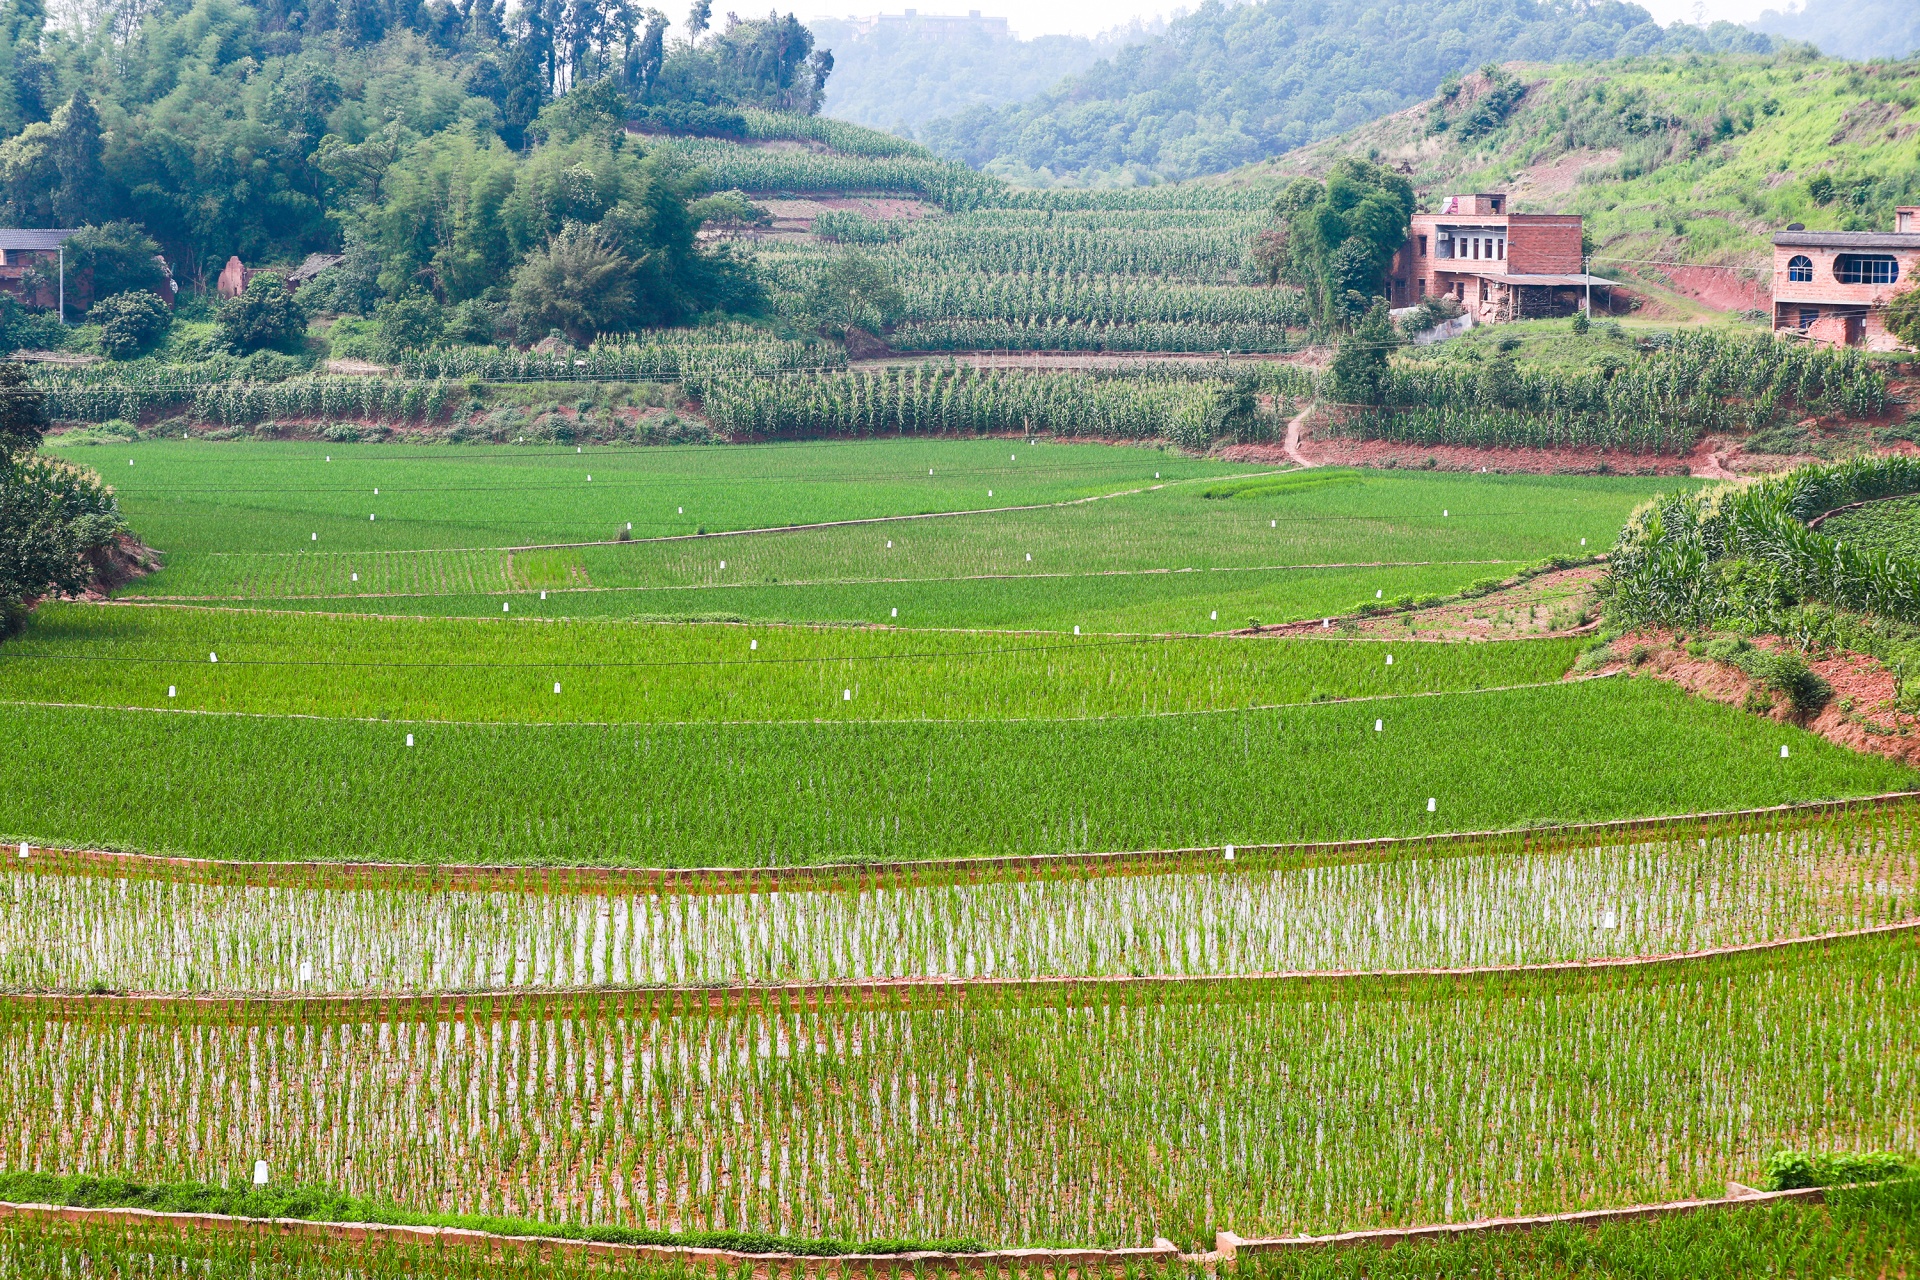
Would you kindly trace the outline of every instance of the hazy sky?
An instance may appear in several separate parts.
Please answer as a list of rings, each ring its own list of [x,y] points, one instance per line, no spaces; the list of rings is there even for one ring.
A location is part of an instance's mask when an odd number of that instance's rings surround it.
[[[1023,37],[1051,34],[1092,35],[1136,18],[1170,14],[1179,6],[1153,0],[1024,0],[1018,5],[996,4],[991,0],[920,0],[916,7],[927,13],[963,14],[977,4],[987,16],[1008,16],[1013,30]],[[1740,21],[1752,19],[1765,9],[1786,7],[1790,0],[1637,0],[1663,23],[1704,17]],[[906,7],[902,2],[876,8],[859,0],[787,0],[781,6],[783,12],[790,6],[802,20],[818,16],[841,18],[883,12],[897,13]],[[759,14],[759,4],[746,1],[738,11],[744,16]],[[728,0],[715,4],[716,18],[731,8]],[[685,7],[677,5],[668,11],[679,20]]]

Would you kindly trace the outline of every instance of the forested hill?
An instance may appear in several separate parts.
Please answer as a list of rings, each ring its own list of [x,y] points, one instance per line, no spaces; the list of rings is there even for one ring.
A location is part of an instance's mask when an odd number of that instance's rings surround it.
[[[1019,102],[1045,91],[1128,44],[1145,40],[1164,29],[1164,22],[1138,23],[1091,38],[1060,35],[1021,39],[979,22],[957,32],[950,23],[936,26],[923,20],[896,19],[866,31],[846,20],[814,19],[808,23],[817,43],[834,51],[835,69],[823,110],[826,115],[877,128],[913,134],[930,120],[978,105],[1000,106]]]
[[[663,278],[633,286],[658,304],[636,308],[632,318],[674,319],[724,302],[694,256],[687,202],[700,194],[688,168],[623,135],[621,124],[636,114],[697,126],[712,104],[806,114],[817,110],[832,61],[791,16],[733,23],[694,42],[669,35],[666,18],[627,0],[550,0],[510,6],[498,0],[160,0],[83,6],[91,21],[80,31],[50,22],[40,0],[0,3],[0,226],[75,226],[126,220],[159,242],[182,285],[207,285],[232,253],[251,263],[295,260],[312,249],[363,248],[365,286],[395,295],[422,289],[456,302],[498,285],[527,252],[573,222],[591,230],[571,243],[590,259],[588,240],[637,262],[666,263]],[[738,112],[716,118],[738,131]]]
[[[1762,13],[1752,24],[1758,30],[1790,39],[1811,42],[1828,54],[1849,59],[1900,58],[1920,55],[1920,5],[1913,0],[1806,0]]]
[[[1770,38],[1732,24],[1661,28],[1640,6],[1612,0],[1438,0],[1412,5],[1383,0],[1269,0],[1231,7],[1208,0],[1198,10],[1174,21],[1165,35],[1121,51],[1044,94],[1012,107],[977,107],[930,123],[917,135],[936,152],[1018,181],[1086,183],[1188,178],[1271,157],[1398,110],[1429,96],[1448,74],[1503,60],[1588,61],[1656,51],[1767,50]]]
[[[1600,251],[1617,257],[1597,263],[1604,274],[1629,265],[1620,259],[1761,266],[1773,231],[1795,220],[1815,229],[1890,230],[1895,205],[1920,202],[1920,62],[1862,64],[1819,57],[1803,46],[1768,55],[1658,56],[1589,65],[1517,65],[1450,84],[1439,98],[1276,161],[1248,167],[1219,181],[1248,184],[1326,172],[1340,156],[1371,156],[1408,174],[1423,200],[1448,191],[1506,190],[1516,210],[1581,213]]]

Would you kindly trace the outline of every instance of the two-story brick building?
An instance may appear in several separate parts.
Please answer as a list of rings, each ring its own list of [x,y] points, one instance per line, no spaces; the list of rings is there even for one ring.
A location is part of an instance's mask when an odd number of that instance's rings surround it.
[[[1581,216],[1510,213],[1505,192],[1444,196],[1438,212],[1414,215],[1407,242],[1396,255],[1389,273],[1390,306],[1413,307],[1429,295],[1450,295],[1481,323],[1570,314],[1584,306],[1590,289],[1610,289],[1613,283],[1584,273]]]
[[[1774,234],[1773,302],[1775,331],[1800,333],[1817,342],[1882,350],[1897,350],[1901,344],[1884,326],[1884,310],[1892,296],[1920,282],[1920,205],[1897,208],[1893,233],[1789,230]]]

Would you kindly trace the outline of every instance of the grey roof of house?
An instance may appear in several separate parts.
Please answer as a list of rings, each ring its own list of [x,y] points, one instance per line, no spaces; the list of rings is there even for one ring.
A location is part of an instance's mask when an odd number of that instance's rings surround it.
[[[76,229],[0,229],[0,250],[51,250],[59,248],[66,238],[74,234]]]
[[[322,272],[345,261],[343,255],[333,254],[311,253],[287,277],[289,282],[297,285],[313,278]]]
[[[1855,249],[1920,249],[1920,234],[1844,232],[1791,231],[1774,233],[1773,242],[1776,246]]]

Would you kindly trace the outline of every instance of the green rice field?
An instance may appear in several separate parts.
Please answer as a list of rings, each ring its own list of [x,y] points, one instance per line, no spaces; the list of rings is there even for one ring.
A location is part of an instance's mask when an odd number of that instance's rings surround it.
[[[0,707],[0,733],[11,745],[11,786],[0,800],[0,831],[15,839],[252,859],[754,866],[1155,848],[1404,834],[1732,808],[1905,789],[1916,782],[1912,770],[1648,681],[1614,679],[1521,689],[1245,710],[1085,719],[617,724],[409,724],[314,718],[12,705]]]
[[[1194,1249],[1230,1223],[1240,1235],[1279,1235],[1717,1194],[1783,1145],[1900,1143],[1920,1098],[1920,941],[1910,932],[1662,966],[1584,972],[1231,982],[1188,990],[1090,983],[1057,988],[870,988],[816,1001],[780,994],[687,1007],[675,993],[644,992],[506,1012],[485,1007],[166,1007],[124,1020],[109,1001],[74,1001],[56,1010],[0,999],[0,1106],[11,1119],[0,1145],[9,1164],[216,1183],[263,1152],[302,1180],[437,1211],[780,1235],[1131,1243],[1161,1234]],[[71,1124],[111,1095],[115,1124]]]
[[[131,595],[377,612],[479,615],[509,606],[544,616],[724,617],[1062,629],[1205,631],[1347,611],[1366,598],[1443,594],[1553,555],[1577,555],[1607,546],[1629,510],[1661,487],[1652,479],[1335,471],[1294,474],[1131,447],[984,441],[879,441],[691,449],[601,449],[576,455],[458,447],[152,442],[119,448],[134,465],[108,473],[137,529],[165,555],[167,568],[130,586]],[[105,455],[90,447],[75,451],[92,464]]]
[[[1713,1195],[1783,1150],[1912,1152],[1919,1115],[1915,802],[1897,797],[1819,810],[1769,807],[1920,791],[1915,769],[1634,673],[1582,679],[1590,635],[1444,644],[1343,625],[1359,607],[1437,598],[1608,549],[1630,510],[1674,480],[1278,468],[1129,447],[939,440],[583,451],[168,441],[72,450],[95,465],[116,450],[124,513],[167,565],[104,602],[46,601],[0,649],[0,837],[27,850],[0,863],[0,1174],[99,1175],[92,1203],[124,1203],[133,1182],[244,1191],[264,1161],[270,1189],[390,1220],[833,1255],[857,1247],[1137,1246],[1432,1223]],[[1378,1251],[1243,1257],[1248,1276],[1665,1275],[1787,1257],[1821,1275],[1867,1275],[1912,1256],[1891,1192],[1653,1224]],[[515,1259],[303,1237],[144,1236],[132,1226],[0,1219],[0,1274],[518,1275]],[[680,1263],[624,1259],[606,1272],[692,1280]],[[1306,635],[1243,634],[1249,624],[1318,618]]]
[[[1347,640],[1033,634],[748,625],[675,625],[489,618],[476,620],[362,617],[155,606],[132,607],[52,603],[40,609],[29,632],[0,650],[0,700],[412,720],[532,722],[995,720],[1158,714],[1541,683],[1559,679],[1574,661],[1578,641],[1508,642],[1468,646]]]

